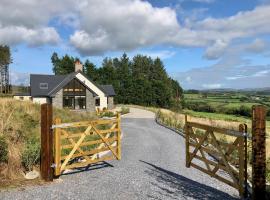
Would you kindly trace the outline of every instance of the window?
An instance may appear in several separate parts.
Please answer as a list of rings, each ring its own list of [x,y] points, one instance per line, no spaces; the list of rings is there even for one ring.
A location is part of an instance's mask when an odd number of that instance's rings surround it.
[[[95,101],[95,106],[100,106],[100,98],[96,98]]]
[[[74,79],[68,83],[63,89],[63,107],[67,107],[71,109],[86,109],[86,90],[85,86],[76,79]]]
[[[48,89],[48,83],[40,83],[40,89]]]

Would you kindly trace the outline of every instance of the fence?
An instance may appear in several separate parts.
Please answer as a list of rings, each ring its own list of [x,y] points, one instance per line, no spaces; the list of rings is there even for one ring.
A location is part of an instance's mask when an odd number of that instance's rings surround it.
[[[53,174],[58,177],[65,169],[70,169],[84,167],[90,164],[102,161],[116,159],[121,160],[121,131],[120,122],[121,124],[120,114],[117,114],[117,118],[101,119],[71,123],[61,123],[61,119],[57,118],[52,126],[52,108],[51,104],[43,104],[41,108],[42,112],[41,125],[41,144],[42,142],[41,151],[41,175],[44,180],[51,181],[53,180]]]
[[[235,188],[239,191],[240,196],[244,196],[246,181],[247,168],[246,161],[247,156],[246,153],[246,139],[245,134],[246,130],[246,126],[241,124],[239,127],[239,131],[235,131],[221,128],[214,127],[202,124],[187,121],[187,116],[186,119],[185,129],[186,139],[186,167],[193,167]],[[225,142],[222,136],[225,135],[231,137],[231,142]]]

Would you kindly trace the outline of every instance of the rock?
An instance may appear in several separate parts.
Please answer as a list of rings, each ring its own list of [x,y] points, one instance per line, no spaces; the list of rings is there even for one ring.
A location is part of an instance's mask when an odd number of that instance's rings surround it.
[[[38,171],[34,170],[33,171],[27,172],[24,177],[27,179],[29,179],[29,180],[38,178],[40,175],[40,173]]]

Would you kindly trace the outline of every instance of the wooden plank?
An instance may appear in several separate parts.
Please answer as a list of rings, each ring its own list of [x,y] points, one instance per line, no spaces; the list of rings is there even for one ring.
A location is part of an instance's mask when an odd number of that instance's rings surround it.
[[[86,161],[88,162],[77,163],[65,166],[62,170],[75,168],[84,167],[90,164],[97,163],[103,161],[112,160],[115,158],[112,156],[105,156],[103,157],[98,159],[92,160]]]
[[[58,176],[59,176],[61,172],[60,173],[61,163],[61,138],[60,140],[61,130],[58,128],[56,128],[54,132],[54,144],[55,150],[54,154],[55,160],[54,158],[55,166],[55,175]],[[56,117],[55,122],[56,125],[61,123],[61,119]]]
[[[73,154],[70,159],[76,158],[77,157],[81,157],[88,156],[98,153],[106,151],[110,151],[111,150],[107,147],[104,147],[100,149],[94,149],[87,151],[76,153]],[[65,160],[69,155],[65,155],[67,156],[61,156],[61,160]],[[116,147],[112,147],[112,149],[116,150]],[[89,160],[91,159],[86,159]]]
[[[60,128],[64,129],[68,128],[85,127],[86,127],[92,124],[96,125],[100,125],[111,124],[115,123],[118,121],[115,119],[97,119],[99,120],[86,121],[70,123],[66,123],[60,124],[56,126],[57,125],[52,126],[52,128]]]
[[[207,130],[204,135],[204,136],[199,142],[196,146],[194,150],[190,155],[189,164],[191,162],[192,158],[196,155],[198,151],[201,147],[203,143],[207,138],[210,132]]]
[[[240,137],[242,138],[239,138],[239,145],[238,149],[239,155],[239,195],[240,197],[244,197],[244,138]],[[241,124],[239,127],[239,131],[242,132],[244,132],[244,126],[243,128]]]
[[[118,128],[117,135],[117,150],[118,160],[122,159],[121,158],[121,126],[120,128],[121,120],[121,116],[118,112],[117,115],[117,130]]]
[[[105,144],[111,151],[115,157],[116,158],[118,159],[118,156],[115,151],[111,148],[110,143],[109,145],[106,141],[106,137],[105,139],[104,137],[101,133],[100,135],[98,128],[97,130],[95,126],[93,126],[93,128],[95,131],[101,138]]]
[[[231,177],[235,184],[236,184],[237,186],[238,182],[235,177],[233,173],[232,174],[232,169],[229,164],[224,154],[223,154],[222,150],[218,144],[218,143],[214,134],[212,133],[214,132],[210,132],[210,134],[214,140],[213,141],[214,145],[217,149],[218,150],[221,157],[221,159],[226,167],[228,169],[226,170]]]
[[[188,126],[197,128],[210,131],[221,133],[228,135],[234,136],[237,137],[244,137],[244,134],[237,131],[225,129],[226,128],[213,127],[208,125],[196,123],[194,122],[187,122]]]
[[[76,133],[68,132],[67,131],[68,135],[61,135],[61,139],[75,138],[79,138],[83,133],[83,132]],[[117,129],[113,129],[111,132],[110,129],[102,130],[97,129],[100,131],[100,134],[104,134],[116,132],[119,130]],[[94,132],[96,131],[91,131],[86,135],[99,135]],[[63,128],[62,130],[64,130]]]
[[[103,140],[101,139],[97,140],[91,141],[81,143],[80,147],[87,146],[89,146],[97,144],[103,143]],[[109,143],[116,141],[117,141],[117,138],[118,137],[114,136],[105,140]],[[70,144],[66,145],[62,145],[61,148],[62,149],[68,149],[73,148],[74,145]]]
[[[186,138],[185,136],[186,142],[185,140],[186,148],[186,167],[188,168],[190,167],[190,163],[192,159],[190,159],[190,155],[189,148],[190,150],[189,141],[190,139],[189,134],[190,134],[188,125],[187,124],[187,115],[185,115],[185,122],[184,131]]]
[[[53,138],[51,126],[52,126],[52,105],[47,103],[41,105],[41,167],[40,165],[41,171],[41,177],[46,181],[53,181],[53,171],[52,167],[53,159]]]
[[[68,137],[68,141],[74,146],[76,145],[75,141],[73,139],[69,138]],[[77,147],[77,150],[78,152],[83,154],[84,151],[80,148],[81,145]],[[63,129],[60,131],[66,135],[68,135],[68,133],[64,130]],[[87,160],[88,160],[90,159],[86,156],[83,157]]]
[[[62,165],[61,166],[61,170],[63,170],[72,156],[75,152],[86,136],[90,131],[92,128],[92,126],[90,126],[86,129],[85,133],[82,134],[80,139],[77,141],[72,150],[68,156],[64,161]]]
[[[238,191],[238,185],[233,182],[232,182],[228,180],[223,177],[220,176],[216,174],[213,174],[205,169],[193,163],[191,163],[191,166],[211,176],[219,180],[220,181],[225,183],[231,186],[232,187],[236,188]]]

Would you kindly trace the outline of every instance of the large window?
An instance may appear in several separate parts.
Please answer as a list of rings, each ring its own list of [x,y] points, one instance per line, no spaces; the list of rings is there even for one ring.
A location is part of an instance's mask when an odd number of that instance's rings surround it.
[[[63,89],[63,107],[67,107],[71,109],[86,109],[86,89],[84,85],[80,83],[77,79],[74,79],[66,85]]]

